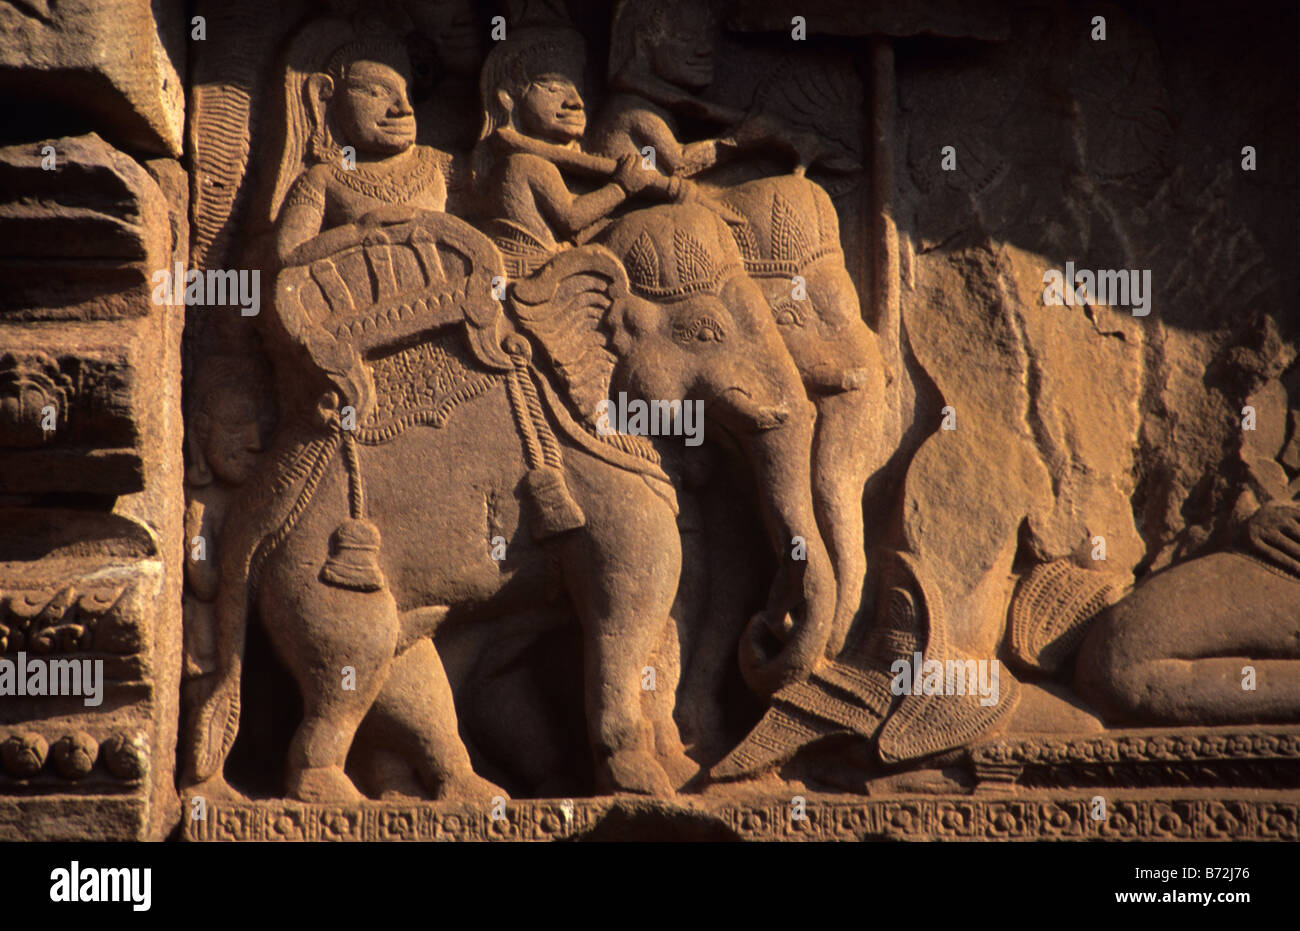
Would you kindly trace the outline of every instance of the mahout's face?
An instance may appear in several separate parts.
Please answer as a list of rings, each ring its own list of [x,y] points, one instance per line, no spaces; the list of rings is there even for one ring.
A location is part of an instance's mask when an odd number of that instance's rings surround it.
[[[519,116],[522,129],[530,135],[556,142],[567,142],[580,138],[586,129],[586,116],[584,102],[573,80],[561,74],[544,74],[533,80],[521,96]]]

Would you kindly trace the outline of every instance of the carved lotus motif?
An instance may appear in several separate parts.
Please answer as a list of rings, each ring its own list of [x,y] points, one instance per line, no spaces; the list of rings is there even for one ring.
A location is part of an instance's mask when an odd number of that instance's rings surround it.
[[[1173,806],[1157,803],[1153,808],[1153,833],[1159,837],[1167,836],[1176,837],[1190,836],[1191,826],[1180,811],[1176,811]]]
[[[1138,812],[1135,802],[1125,802],[1116,805],[1111,811],[1102,831],[1103,835],[1110,836],[1130,837],[1137,836],[1139,829]]]
[[[1158,735],[1150,739],[1148,752],[1151,757],[1155,759],[1174,759],[1177,755],[1177,751],[1173,740],[1164,736]]]
[[[944,831],[949,834],[955,834],[959,835],[969,833],[974,821],[974,811],[969,805],[955,805],[953,806],[940,806],[940,822]]]
[[[1043,746],[1043,757],[1049,762],[1056,763],[1064,761],[1072,756],[1082,756],[1086,758],[1086,748],[1077,743],[1068,745],[1060,741],[1050,741]]]
[[[140,779],[146,772],[148,767],[148,750],[144,741],[139,735],[131,736],[116,734],[107,739],[100,747],[100,755],[109,771],[116,777],[126,780]]]
[[[410,811],[399,811],[397,812],[381,812],[380,817],[380,827],[384,834],[395,839],[413,839],[416,831],[415,823],[416,815]]]
[[[1120,756],[1118,747],[1112,741],[1103,741],[1095,744],[1095,757],[1098,761],[1110,763],[1118,762]]]
[[[440,831],[450,837],[459,838],[464,835],[466,829],[464,819],[460,816],[456,814],[449,814],[442,819],[440,826]]]
[[[1223,756],[1227,752],[1228,742],[1228,738],[1218,735],[1207,735],[1202,742],[1202,751],[1205,755],[1212,756]]]
[[[217,837],[234,840],[241,839],[247,835],[248,827],[248,819],[245,813],[237,811],[222,811],[217,819]]]
[[[17,447],[38,447],[50,443],[67,423],[68,408],[73,392],[71,380],[60,371],[56,363],[44,354],[25,356],[6,354],[0,357],[0,446]]]
[[[329,811],[322,814],[321,821],[324,839],[337,840],[346,839],[356,832],[358,821],[356,814],[339,811]]]
[[[1300,836],[1300,819],[1298,815],[1300,811],[1296,806],[1265,804],[1261,810],[1260,815],[1260,820],[1263,827],[1262,833],[1266,836],[1288,839],[1294,839]]]
[[[990,827],[989,832],[991,837],[1011,837],[1018,836],[1024,833],[1024,826],[1023,812],[1016,806],[998,806],[990,808],[988,815]]]
[[[1240,756],[1249,755],[1252,750],[1252,739],[1247,735],[1235,735],[1228,740],[1227,745],[1228,752],[1234,756]]]
[[[302,816],[299,811],[285,811],[268,823],[268,832],[275,838],[290,840],[301,840],[304,836],[304,830]]]
[[[51,751],[57,771],[65,778],[71,780],[81,779],[89,774],[93,768],[99,753],[99,743],[90,735],[83,731],[78,731],[63,737],[53,745]]]

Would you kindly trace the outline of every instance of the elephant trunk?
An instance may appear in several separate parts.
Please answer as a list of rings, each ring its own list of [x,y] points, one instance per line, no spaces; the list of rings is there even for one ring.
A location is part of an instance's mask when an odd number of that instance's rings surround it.
[[[786,684],[806,676],[824,654],[835,616],[836,588],[832,565],[818,528],[812,494],[810,467],[814,412],[812,405],[804,401],[779,427],[750,434],[745,445],[759,485],[765,523],[780,562],[764,609],[750,619],[740,645],[740,664],[746,683],[756,692],[767,696]]]

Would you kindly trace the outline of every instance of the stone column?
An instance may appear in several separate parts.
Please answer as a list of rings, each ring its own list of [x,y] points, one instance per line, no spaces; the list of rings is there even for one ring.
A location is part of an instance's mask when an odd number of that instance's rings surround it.
[[[0,88],[21,112],[0,150],[0,840],[162,839],[181,817],[174,777],[181,650],[182,444],[180,343],[185,311],[157,293],[155,275],[187,257],[186,174],[180,166],[184,92],[174,61],[185,36],[169,24],[156,22],[148,0],[82,1],[28,16],[15,4],[0,9]]]

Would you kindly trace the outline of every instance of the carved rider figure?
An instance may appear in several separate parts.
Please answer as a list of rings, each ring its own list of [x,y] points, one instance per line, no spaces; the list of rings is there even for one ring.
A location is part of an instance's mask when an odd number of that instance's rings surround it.
[[[566,243],[582,238],[628,199],[648,187],[658,176],[642,169],[639,158],[629,153],[621,156],[606,182],[597,185],[574,177],[571,168],[585,166],[591,175],[593,159],[585,158],[580,144],[586,127],[586,114],[579,88],[584,58],[581,38],[566,28],[537,27],[521,30],[496,45],[485,63],[480,84],[486,122],[473,154],[475,181],[488,232],[504,256],[509,274],[517,278],[531,274]]]
[[[825,147],[814,135],[789,129],[769,115],[747,112],[706,99],[699,93],[713,81],[717,19],[709,4],[671,0],[626,0],[617,7],[611,31],[610,70],[610,96],[592,136],[592,149],[612,157],[633,154],[644,156],[652,149],[657,169],[672,177],[689,177],[705,171],[742,151],[778,151],[794,156],[798,172],[819,158]],[[720,134],[693,141],[683,141],[678,126],[683,118],[719,127]]]
[[[416,125],[408,93],[410,66],[405,51],[394,38],[377,29],[358,37],[344,21],[326,20],[307,27],[294,43],[299,54],[318,55],[333,46],[321,71],[297,71],[291,63],[285,89],[288,135],[271,206],[275,222],[274,254],[280,266],[307,264],[334,252],[349,234],[329,235],[329,231],[358,222],[367,228],[409,219],[417,209],[441,211],[446,207],[445,154],[415,143]],[[368,405],[369,393],[356,351],[296,318],[288,308],[276,308],[275,320],[290,343],[306,348],[307,357],[329,376],[342,398],[362,412]]]

